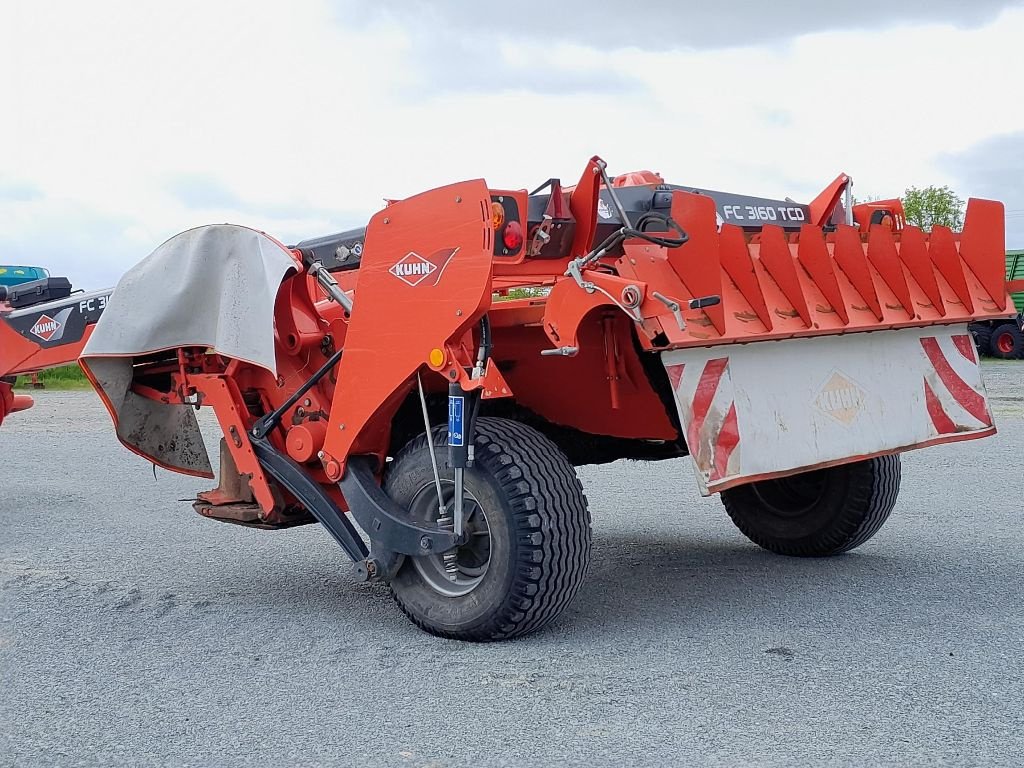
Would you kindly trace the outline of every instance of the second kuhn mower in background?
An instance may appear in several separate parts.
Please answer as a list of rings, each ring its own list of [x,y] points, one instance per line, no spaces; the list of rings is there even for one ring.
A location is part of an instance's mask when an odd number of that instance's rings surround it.
[[[84,349],[81,361],[128,448],[173,471],[213,476],[192,408],[211,407],[223,432],[218,489],[201,494],[195,506],[204,517],[273,529],[320,521],[355,563],[360,578],[389,581],[398,604],[416,624],[435,634],[470,640],[497,640],[529,633],[557,617],[580,589],[591,557],[590,513],[573,465],[627,458],[653,460],[690,455],[702,493],[721,493],[728,514],[750,539],[775,553],[815,556],[847,552],[875,534],[893,508],[900,483],[900,451],[991,435],[994,429],[967,323],[1011,314],[1003,268],[1003,212],[1000,203],[972,199],[961,236],[938,227],[928,236],[888,212],[864,211],[855,227],[837,212],[850,182],[843,175],[809,205],[672,186],[648,171],[608,178],[603,161],[593,157],[574,188],[552,180],[536,191],[491,189],[479,179],[436,189],[390,205],[361,229],[288,247],[260,232],[227,224],[192,229],[166,242],[122,279]],[[528,298],[506,299],[517,288],[530,288]]]

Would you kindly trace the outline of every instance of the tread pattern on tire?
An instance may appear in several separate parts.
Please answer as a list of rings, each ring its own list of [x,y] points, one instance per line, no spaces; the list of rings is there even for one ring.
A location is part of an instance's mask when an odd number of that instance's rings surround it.
[[[899,491],[901,476],[901,467],[898,455],[886,455],[871,460],[872,474],[872,486],[868,510],[862,521],[854,530],[850,539],[840,548],[834,551],[838,554],[851,550],[861,545],[874,536],[886,521],[895,505]]]
[[[550,622],[566,608],[580,589],[589,568],[591,549],[591,520],[586,497],[573,467],[555,444],[532,428],[508,419],[480,417],[476,425],[476,462],[488,471],[501,487],[505,500],[512,512],[513,533],[521,545],[511,587],[503,604],[488,624],[470,633],[444,631],[430,625],[409,611],[398,593],[392,588],[392,596],[410,620],[425,631],[443,637],[475,641],[505,640],[529,633]],[[391,466],[398,468],[403,454],[420,449],[426,444],[426,435],[421,435],[401,450]],[[447,430],[439,429],[432,436],[437,447],[447,446]]]
[[[782,541],[764,534],[757,524],[758,512],[744,497],[738,497],[730,491],[723,492],[722,501],[732,521],[745,536],[760,547],[779,554],[801,557],[818,557],[844,553],[862,545],[876,534],[888,518],[896,502],[900,486],[901,472],[899,455],[885,455],[847,466],[853,474],[843,502],[842,513],[829,530],[819,532],[815,539],[798,542]]]
[[[979,325],[972,330],[974,340],[979,356],[992,356],[991,340],[993,329],[987,325]]]

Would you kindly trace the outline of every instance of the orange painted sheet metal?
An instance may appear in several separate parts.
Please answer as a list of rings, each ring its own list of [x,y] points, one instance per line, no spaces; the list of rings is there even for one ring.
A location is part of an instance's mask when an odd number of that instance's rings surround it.
[[[104,310],[111,290],[74,293],[68,297],[36,304],[23,308],[11,309],[7,303],[0,303],[0,376],[6,376],[34,372],[62,365],[74,364],[92,333],[97,321]]]
[[[935,270],[932,265],[932,257],[929,252],[928,236],[920,229],[914,226],[908,226],[901,231],[898,253],[899,257],[908,274],[924,294],[916,296],[911,300],[915,318],[920,309],[931,309],[941,317],[946,317],[946,308],[939,288]]]
[[[595,156],[588,163],[579,182],[572,191],[570,195],[569,208],[576,222],[573,245],[574,252],[583,252],[593,240],[597,225],[597,207],[601,181],[600,170],[601,159]]]
[[[4,376],[16,374],[23,371],[33,370],[31,360],[34,356],[43,352],[41,345],[26,339],[0,317],[0,375]],[[79,349],[73,353],[77,356]]]
[[[419,368],[429,361],[432,349],[445,347],[449,359],[444,373],[455,373],[456,367],[451,365],[450,347],[477,322],[490,302],[493,230],[489,192],[484,182],[478,180],[447,186],[398,202],[375,215],[369,225],[350,319],[330,413],[329,430],[324,445],[325,463],[335,459],[339,469],[349,455],[380,444],[369,435],[359,440],[367,426],[402,389]]]
[[[89,326],[84,330],[81,338],[72,344],[49,347],[34,344],[30,342],[16,341],[12,344],[12,355],[5,348],[0,354],[0,359],[4,366],[0,375],[11,375],[35,372],[51,368],[68,365],[75,365],[82,350],[92,334],[93,326]],[[17,360],[8,367],[8,361]],[[21,357],[22,351],[28,351],[25,356]],[[5,334],[4,343],[9,338]]]
[[[247,482],[255,499],[266,514],[275,508],[274,495],[248,438],[246,421],[238,406],[243,400],[235,380],[226,376],[194,375],[189,379],[202,394],[206,404],[212,406],[237,470],[247,476]]]
[[[678,434],[644,367],[644,357],[632,353],[632,323],[622,313],[605,308],[605,315],[594,322],[585,323],[579,330],[579,353],[571,357],[537,355],[538,346],[543,344],[543,335],[537,328],[520,325],[495,327],[495,355],[500,367],[507,369],[507,378],[517,403],[553,424],[575,428],[587,433],[637,439],[674,441]],[[614,407],[611,380],[608,371],[609,347],[618,350],[614,375],[618,380],[618,408]],[[491,316],[500,316],[500,309]]]
[[[84,325],[75,329],[76,337],[70,334],[67,340],[54,338],[54,329],[61,330],[61,322],[47,314],[49,305],[42,305],[18,312],[20,323],[11,323],[11,312],[0,312],[0,377],[17,376],[59,366],[75,364],[82,349],[92,333],[94,325]],[[0,391],[0,424],[6,415],[31,408],[33,404],[32,398],[24,395],[16,396],[10,393],[10,385],[0,383],[0,389],[6,389],[9,396]],[[16,325],[22,328],[20,333]]]
[[[815,283],[830,307],[836,312],[844,324],[850,324],[849,313],[836,276],[836,270],[821,230],[809,225],[804,225],[797,246],[797,259]],[[870,298],[865,297],[870,304],[872,300],[877,306],[877,300],[873,290],[868,282],[869,291],[861,290],[862,295],[867,294]],[[860,249],[858,240],[857,255],[864,262],[864,256]],[[837,265],[841,251],[837,248],[835,253]],[[863,270],[866,274],[866,262]],[[848,276],[852,272],[846,269]]]
[[[595,310],[608,307],[607,296],[621,296],[629,286],[635,287],[641,296],[647,292],[645,284],[632,281],[616,276],[594,272],[587,274],[587,279],[599,289],[592,292],[581,290],[574,282],[567,280],[561,281],[554,286],[547,298],[547,312],[543,325],[549,339],[555,347],[579,348],[577,335],[585,317]],[[659,309],[665,309],[663,304]]]
[[[934,226],[929,237],[929,252],[938,277],[943,278],[958,301],[970,312],[974,312],[974,302],[957,247],[955,237],[951,229],[941,226]]]
[[[907,276],[901,264],[898,250],[891,231],[887,227],[875,226],[870,229],[868,238],[867,257],[871,265],[875,269],[906,314],[907,319],[912,319],[915,314]]]
[[[850,178],[845,174],[841,174],[808,205],[811,222],[818,227],[825,225],[835,209],[840,198],[846,189]]]
[[[1003,317],[1007,315],[1008,292],[1004,274],[1002,204],[979,200],[970,200],[963,236],[937,226],[929,236],[913,226],[896,233],[877,225],[864,235],[856,227],[841,225],[827,237],[817,228],[807,224],[798,236],[788,236],[780,227],[768,225],[750,239],[731,225],[715,226],[710,199],[678,190],[673,196],[672,216],[690,235],[689,243],[664,251],[668,263],[679,278],[681,295],[671,297],[683,305],[684,329],[648,298],[641,307],[648,349],[655,346],[651,339],[669,340],[660,349],[722,344],[968,322]],[[651,292],[666,284],[649,247],[627,246],[626,258],[619,260],[619,274],[647,283]],[[720,295],[720,305],[688,312],[684,302],[710,295]]]
[[[715,295],[720,295],[723,278],[719,253],[719,238],[716,221],[716,207],[714,201],[706,196],[684,193],[673,194],[671,216],[689,235],[688,241],[678,248],[669,249],[668,261],[691,294],[691,298]],[[725,332],[724,308],[721,304],[703,310],[711,327],[720,334]]]
[[[862,245],[860,234],[856,228],[846,225],[840,225],[837,230],[832,254],[837,266],[851,283],[861,300],[852,306],[861,309],[865,308],[871,312],[875,320],[881,322],[885,319],[866,251]],[[819,236],[817,232],[809,231],[805,227],[800,239]],[[847,294],[837,300],[845,304],[851,297]]]
[[[811,327],[811,317],[805,292],[802,288],[794,256],[782,230],[777,227],[770,226],[764,228],[756,252],[756,258],[779,287],[785,297],[790,312],[798,315],[805,327]],[[787,312],[786,308],[778,300],[774,301],[776,314]]]
[[[999,310],[1007,309],[1007,298],[1005,283],[1005,215],[1003,203],[993,201],[973,199],[968,201],[966,215],[960,242],[960,254],[990,298],[994,301]],[[1001,257],[997,262],[990,257],[995,252]]]
[[[33,404],[33,399],[27,395],[14,395],[13,386],[10,382],[0,381],[0,424],[2,424],[4,419],[8,414],[13,413],[31,408]]]
[[[742,229],[735,225],[727,224],[722,226],[719,242],[719,250],[722,267],[726,274],[736,286],[742,297],[746,300],[766,331],[771,331],[774,327],[764,293],[761,288],[750,252]]]

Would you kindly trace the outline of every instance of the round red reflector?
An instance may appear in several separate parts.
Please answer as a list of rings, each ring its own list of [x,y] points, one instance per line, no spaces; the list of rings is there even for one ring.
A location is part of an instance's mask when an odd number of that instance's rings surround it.
[[[507,223],[503,229],[502,238],[505,248],[512,252],[517,251],[521,246],[523,242],[523,232],[520,224],[517,220],[512,220]]]

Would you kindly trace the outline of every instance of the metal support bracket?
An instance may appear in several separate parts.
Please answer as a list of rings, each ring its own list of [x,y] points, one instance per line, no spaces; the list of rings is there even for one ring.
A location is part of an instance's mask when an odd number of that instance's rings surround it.
[[[342,307],[347,315],[351,314],[353,303],[351,298],[341,289],[331,273],[326,269],[320,261],[315,261],[308,266],[308,273],[312,275],[328,295],[332,299]]]
[[[376,480],[373,469],[374,458],[366,456],[350,456],[346,463],[346,469],[339,485],[353,516],[370,538],[375,557],[378,550],[387,553],[399,553],[411,556],[442,553],[456,546],[457,539],[452,531],[419,525],[409,521],[407,513],[381,489]]]
[[[651,292],[652,297],[664,304],[672,314],[676,321],[680,331],[686,331],[686,324],[681,312],[681,305],[676,301],[656,291]]]
[[[561,356],[570,357],[574,356],[579,352],[579,348],[574,346],[563,346],[550,349],[544,349],[539,352],[543,356]]]
[[[262,467],[269,474],[296,497],[299,501],[327,530],[352,560],[359,564],[367,559],[369,552],[355,528],[320,485],[311,478],[298,463],[272,446],[266,438],[251,438],[250,442]]]
[[[686,331],[686,324],[681,312],[681,306],[678,301],[664,295],[657,291],[652,291],[651,296],[665,305],[672,313],[681,331]],[[717,305],[721,302],[720,296],[714,295],[692,299],[687,302],[688,308],[692,310],[701,309]]]

